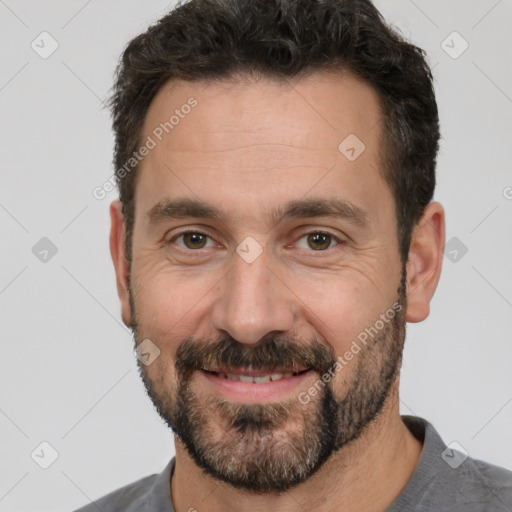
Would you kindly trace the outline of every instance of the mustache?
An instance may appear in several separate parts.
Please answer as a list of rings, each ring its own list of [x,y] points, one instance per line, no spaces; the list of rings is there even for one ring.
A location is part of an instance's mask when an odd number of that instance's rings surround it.
[[[179,374],[186,376],[202,368],[243,368],[250,367],[254,370],[267,370],[272,371],[281,368],[288,368],[292,371],[302,369],[310,369],[323,374],[333,367],[336,361],[333,348],[317,338],[308,343],[301,343],[285,337],[277,336],[268,336],[253,346],[239,342],[230,336],[211,342],[196,340],[190,337],[185,339],[179,347],[176,353],[176,369]]]

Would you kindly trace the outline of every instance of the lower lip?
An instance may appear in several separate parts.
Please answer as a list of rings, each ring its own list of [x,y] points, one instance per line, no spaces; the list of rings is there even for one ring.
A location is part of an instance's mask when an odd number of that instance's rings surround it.
[[[285,397],[293,392],[298,393],[300,388],[304,388],[304,384],[314,373],[310,370],[306,371],[288,378],[263,383],[245,382],[228,379],[206,371],[200,370],[199,372],[207,381],[212,386],[222,394],[231,400],[246,403],[260,403],[266,401],[270,401],[281,400]]]

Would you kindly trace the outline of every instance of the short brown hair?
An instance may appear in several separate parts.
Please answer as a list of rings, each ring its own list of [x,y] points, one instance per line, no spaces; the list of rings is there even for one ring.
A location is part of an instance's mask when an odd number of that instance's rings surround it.
[[[370,0],[191,0],[179,5],[147,30],[130,41],[121,58],[110,103],[112,111],[115,142],[114,165],[119,170],[124,166],[140,143],[141,131],[149,105],[159,89],[171,78],[193,81],[222,79],[243,73],[253,73],[274,78],[297,78],[317,70],[345,68],[372,85],[379,95],[384,114],[382,145],[383,174],[394,195],[397,215],[397,227],[402,263],[407,261],[412,231],[433,195],[435,184],[435,171],[439,140],[439,121],[431,74],[422,50],[406,41],[388,26]],[[137,171],[116,175],[127,230],[126,251],[130,261],[135,208],[134,200]]]

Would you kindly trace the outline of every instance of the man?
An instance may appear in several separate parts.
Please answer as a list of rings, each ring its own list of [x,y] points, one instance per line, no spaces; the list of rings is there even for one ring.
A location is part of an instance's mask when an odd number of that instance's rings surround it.
[[[128,45],[119,67],[112,102],[116,138],[115,161],[120,199],[111,204],[111,247],[124,323],[133,329],[142,379],[158,412],[175,433],[176,455],[160,475],[148,476],[86,506],[82,511],[360,511],[512,511],[512,472],[449,451],[427,420],[399,415],[398,386],[406,323],[425,320],[440,276],[445,235],[444,209],[433,198],[439,133],[437,108],[430,73],[422,52],[390,30],[369,0],[193,0],[181,5]]]

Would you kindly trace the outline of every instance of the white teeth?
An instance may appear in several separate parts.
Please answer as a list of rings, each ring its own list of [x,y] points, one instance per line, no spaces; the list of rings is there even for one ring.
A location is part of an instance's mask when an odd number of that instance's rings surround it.
[[[285,373],[276,373],[269,375],[265,375],[253,377],[244,375],[219,373],[217,375],[221,378],[226,378],[230,380],[254,383],[266,383],[270,381],[276,381],[280,380],[284,378],[289,378],[293,376],[293,372],[289,372]]]
[[[262,383],[269,382],[271,378],[271,376],[269,375],[264,376],[254,377],[253,380],[256,383]]]

